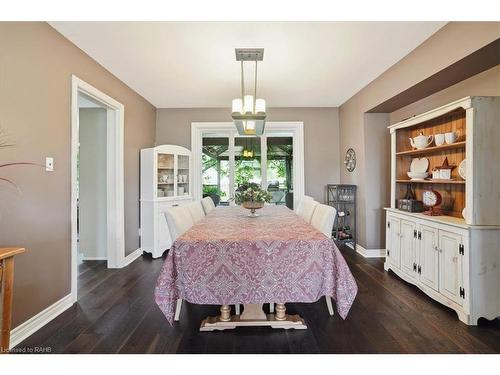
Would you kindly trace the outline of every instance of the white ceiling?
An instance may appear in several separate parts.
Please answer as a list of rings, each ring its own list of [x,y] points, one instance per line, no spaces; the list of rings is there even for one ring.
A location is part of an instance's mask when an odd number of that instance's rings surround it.
[[[258,65],[259,80],[258,96],[266,99],[268,107],[320,107],[339,106],[374,79],[406,55],[443,26],[446,22],[50,22],[51,25],[89,55],[158,108],[221,107],[229,107],[232,98],[240,95],[240,64],[235,61],[234,48],[254,47],[265,48],[264,61]],[[249,64],[247,72],[247,86],[251,88],[250,78],[253,74],[253,65]]]

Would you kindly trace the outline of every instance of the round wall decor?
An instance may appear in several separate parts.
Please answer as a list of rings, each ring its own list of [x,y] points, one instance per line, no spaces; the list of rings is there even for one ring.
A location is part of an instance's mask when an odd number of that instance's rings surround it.
[[[353,172],[356,166],[356,155],[354,149],[350,148],[349,148],[346,153],[344,163],[345,164],[347,169],[349,172]]]

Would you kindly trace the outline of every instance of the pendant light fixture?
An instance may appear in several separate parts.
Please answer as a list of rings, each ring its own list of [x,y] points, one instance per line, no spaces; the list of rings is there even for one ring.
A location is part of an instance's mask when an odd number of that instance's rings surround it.
[[[257,99],[257,62],[263,60],[264,49],[236,49],[236,61],[241,61],[241,97],[232,100],[232,117],[239,134],[242,135],[254,135],[259,136],[263,134],[265,125],[266,113],[266,104],[264,99]],[[244,61],[255,61],[254,92],[252,96],[245,93],[244,66]]]

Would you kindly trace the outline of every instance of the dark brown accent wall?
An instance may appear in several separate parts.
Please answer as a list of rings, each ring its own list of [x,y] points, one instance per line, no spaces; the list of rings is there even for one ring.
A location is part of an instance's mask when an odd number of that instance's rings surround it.
[[[16,147],[0,150],[0,160],[4,162],[25,161],[43,163],[47,155],[55,158],[55,172],[45,172],[44,168],[29,166],[0,169],[0,176],[14,180],[21,190],[20,194],[5,184],[0,184],[0,246],[26,246],[26,253],[16,258],[13,321],[15,327],[70,293],[70,191],[70,142],[71,130],[70,113],[71,91],[71,74],[75,75],[122,103],[125,107],[125,143],[124,147],[125,177],[125,237],[126,254],[139,248],[139,149],[154,146],[156,109],[148,102],[105,69],[46,23],[38,22],[0,22],[0,126],[8,132]]]
[[[380,113],[390,113],[400,108],[415,102],[453,85],[494,67],[500,64],[500,38],[499,38],[447,67],[434,74],[415,85],[371,109],[367,112]]]

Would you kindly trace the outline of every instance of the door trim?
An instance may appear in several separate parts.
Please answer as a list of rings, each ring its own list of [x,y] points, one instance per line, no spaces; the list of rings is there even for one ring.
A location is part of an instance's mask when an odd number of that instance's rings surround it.
[[[71,81],[71,294],[73,302],[77,302],[77,270],[78,254],[77,231],[77,159],[79,144],[79,117],[78,94],[83,93],[108,107],[107,126],[107,244],[107,252],[108,268],[121,268],[125,263],[124,216],[124,105],[72,74]]]
[[[263,136],[266,137],[268,132],[288,132],[293,134],[293,179],[294,207],[296,207],[305,194],[304,167],[304,135],[303,122],[299,121],[293,122],[266,122],[266,128]],[[235,136],[236,130],[233,122],[193,122],[191,125],[191,148],[193,164],[193,191],[193,200],[200,200],[202,197],[202,182],[201,178],[202,164],[202,137],[204,131],[211,132],[218,132],[216,131],[228,132],[228,136]]]

